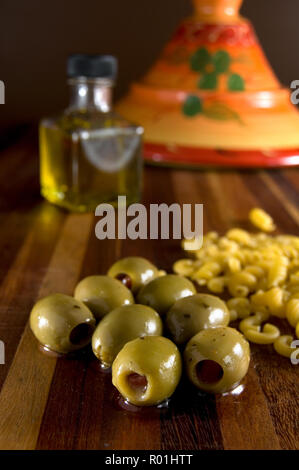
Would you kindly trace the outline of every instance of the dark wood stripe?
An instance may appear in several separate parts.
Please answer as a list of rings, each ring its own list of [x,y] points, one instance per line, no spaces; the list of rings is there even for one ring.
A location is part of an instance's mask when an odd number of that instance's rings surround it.
[[[299,421],[298,400],[298,366],[292,365],[289,359],[280,356],[275,352],[271,346],[253,346],[253,351],[256,368],[260,383],[266,398],[268,408],[272,418],[275,430],[280,446],[284,449],[299,449],[298,434],[299,430],[298,425]],[[260,414],[265,407],[260,407]],[[266,439],[265,433],[263,433],[262,438]]]
[[[223,442],[217,413],[215,397],[199,393],[188,381],[185,376],[183,380],[178,388],[167,412],[162,415],[162,448],[165,449],[215,449],[223,449]],[[203,203],[203,207],[204,231],[214,230],[223,222],[221,210],[213,214],[213,218],[210,217],[209,206],[212,197],[216,196],[211,190],[211,186],[213,182],[210,174],[206,173],[198,172],[191,174],[189,172],[176,170],[171,173],[174,194],[174,198],[182,204],[190,204]],[[180,257],[187,255],[180,249],[177,255],[172,258],[172,263]]]
[[[291,364],[291,361],[276,354],[272,347],[260,347],[254,346],[254,356],[256,359],[256,370],[259,376],[259,380],[265,394],[269,408],[280,444],[285,449],[293,449],[298,448],[298,420],[299,416],[298,407],[294,406],[287,406],[298,394],[298,372],[297,367]],[[299,200],[294,191],[278,173],[273,171],[273,172],[262,173],[262,179],[266,185],[265,195],[272,197],[274,207],[276,207],[276,211],[271,213],[278,225],[278,229],[284,233],[298,234],[299,227],[298,223],[299,219],[299,212],[297,206]],[[284,322],[277,320],[277,325],[284,334],[295,334],[290,328],[286,329]],[[263,195],[259,195],[259,200],[263,201]]]
[[[14,260],[0,288],[1,305],[0,310],[0,338],[5,344],[5,365],[0,367],[0,389],[7,374],[29,315],[30,311],[35,300],[39,289],[39,280],[46,274],[48,265],[57,240],[58,235],[61,228],[64,217],[62,213],[53,207],[44,208],[37,213],[35,220],[32,220],[32,226],[28,227],[28,233],[20,250],[16,252]],[[15,242],[20,243],[16,233],[13,237]],[[13,248],[16,249],[17,245],[14,244],[9,251],[10,255]],[[6,264],[9,259],[4,257]],[[18,224],[14,227],[18,231]]]
[[[38,438],[39,430],[56,364],[56,360],[40,353],[35,340],[27,323],[15,356],[1,391],[0,398],[0,449],[34,449]],[[60,291],[62,286],[65,293],[71,293],[77,280],[85,250],[91,222],[90,216],[69,215],[64,226],[47,272],[42,281],[39,293],[40,298],[50,293]]]
[[[289,216],[293,219],[297,226],[297,232],[292,232],[294,235],[298,233],[299,219],[299,212],[298,208],[299,196],[291,185],[290,186],[281,174],[281,176],[275,172],[270,173],[262,172],[261,176],[263,180],[266,184],[269,190],[281,203],[284,207]]]
[[[260,386],[259,379],[255,371],[257,364],[256,358],[254,356],[247,376],[239,388],[240,394],[235,395],[231,393],[226,396],[217,396],[217,406],[218,414],[220,421],[225,450],[278,450],[280,447],[267,405],[266,397]],[[265,431],[261,433],[261,429]]]
[[[296,192],[298,198],[299,184],[299,168],[296,168],[292,169],[284,169],[280,172],[278,173],[280,174],[292,185]]]

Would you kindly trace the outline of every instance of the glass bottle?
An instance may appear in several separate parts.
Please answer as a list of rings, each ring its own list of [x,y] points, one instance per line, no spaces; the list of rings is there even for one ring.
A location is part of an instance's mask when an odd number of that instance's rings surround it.
[[[117,207],[118,195],[126,195],[128,205],[139,200],[141,191],[142,173],[142,127],[131,124],[111,110],[112,90],[116,74],[117,62],[113,56],[98,56],[72,55],[68,61],[68,81],[71,93],[70,103],[67,109],[56,117],[43,119],[40,124],[40,171],[41,193],[49,201],[70,210],[80,212],[93,211],[99,203],[109,203]]]

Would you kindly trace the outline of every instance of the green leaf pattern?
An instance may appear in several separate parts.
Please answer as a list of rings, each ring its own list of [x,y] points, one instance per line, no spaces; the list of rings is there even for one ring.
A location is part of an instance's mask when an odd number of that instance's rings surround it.
[[[230,68],[233,61],[229,53],[224,50],[218,50],[212,55],[207,49],[203,47],[195,51],[190,58],[190,69],[200,74],[197,84],[198,89],[203,90],[217,90],[219,82],[219,76],[223,74],[227,74],[227,89],[231,92],[240,92],[245,90],[245,80],[238,74],[231,72]],[[214,102],[208,106],[204,106],[203,100],[195,95],[188,95],[184,103],[182,109],[183,114],[188,117],[193,117],[200,114],[212,119],[223,120],[236,120],[242,123],[238,113],[228,107],[224,104],[219,102]]]

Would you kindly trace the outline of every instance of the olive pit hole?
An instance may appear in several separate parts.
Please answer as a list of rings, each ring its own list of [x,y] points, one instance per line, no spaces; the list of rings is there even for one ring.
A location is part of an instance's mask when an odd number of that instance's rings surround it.
[[[137,373],[132,373],[127,376],[127,381],[129,386],[136,394],[141,395],[145,393],[147,389],[148,383],[146,376],[141,375]]]
[[[115,278],[121,282],[124,286],[131,290],[132,286],[132,280],[130,276],[128,274],[124,273],[119,273]]]
[[[223,368],[216,362],[212,360],[203,360],[199,362],[198,362],[196,366],[196,374],[199,381],[206,384],[214,384],[218,382],[222,379],[223,375]]]
[[[80,345],[85,343],[91,336],[93,332],[93,328],[89,324],[85,323],[81,323],[74,327],[70,334],[70,338],[69,336],[70,342],[74,345]]]

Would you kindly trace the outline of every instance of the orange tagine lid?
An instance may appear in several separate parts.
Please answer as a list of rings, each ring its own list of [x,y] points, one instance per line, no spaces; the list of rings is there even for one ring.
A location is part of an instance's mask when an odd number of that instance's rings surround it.
[[[148,162],[172,165],[262,167],[289,165],[299,165],[299,113],[291,103],[289,90],[283,88],[275,76],[263,52],[250,22],[238,15],[242,0],[193,0],[195,10],[193,16],[183,21],[157,61],[141,81],[133,84],[129,93],[118,105],[118,111],[132,121],[140,123],[145,129],[145,158]]]

